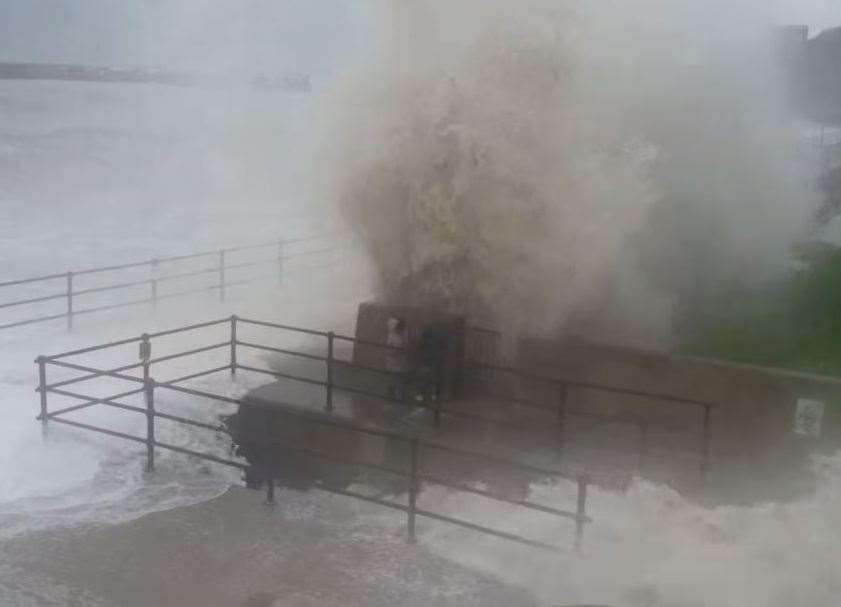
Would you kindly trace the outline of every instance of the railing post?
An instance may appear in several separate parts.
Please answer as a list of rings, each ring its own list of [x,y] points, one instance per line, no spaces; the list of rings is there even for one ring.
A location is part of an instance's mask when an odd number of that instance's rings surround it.
[[[275,503],[275,488],[273,470],[273,462],[271,446],[272,446],[273,416],[270,410],[266,410],[266,419],[264,427],[264,432],[266,438],[262,453],[260,457],[263,461],[263,474],[266,485],[267,492],[266,497],[267,504],[271,505]]]
[[[237,322],[238,318],[236,315],[232,315],[230,319],[231,324],[230,345],[230,367],[232,376],[236,374],[237,362]]]
[[[154,472],[155,423],[154,390],[155,381],[151,378],[146,378],[144,382],[144,389],[146,404],[147,428],[147,438],[146,442],[147,448],[147,472]],[[144,372],[146,371],[146,367],[144,367]]]
[[[419,438],[415,437],[411,441],[410,465],[409,476],[409,503],[407,512],[408,518],[407,524],[408,528],[408,543],[416,543],[416,505],[418,489],[419,442]]]
[[[220,301],[225,302],[225,294],[226,278],[225,274],[226,256],[226,251],[223,249],[219,251],[219,285]]]
[[[277,279],[279,287],[283,285],[284,241],[281,239],[279,239],[277,245]]]
[[[328,341],[326,367],[326,408],[328,412],[332,412],[334,408],[333,403],[333,367],[334,345],[334,332],[330,331],[327,335]]]
[[[575,546],[576,550],[580,550],[582,546],[584,530],[586,522],[586,512],[587,488],[589,480],[587,476],[582,475],[578,477],[577,481],[578,487],[576,521],[576,525]]]
[[[68,332],[72,332],[73,328],[73,272],[68,271],[66,275],[66,292],[67,308],[66,312],[67,330]]]
[[[46,372],[46,358],[40,355],[35,361],[38,365],[38,371],[39,377],[38,381],[40,396],[40,412],[39,419],[41,420],[44,431],[47,425],[48,419],[47,385]]]
[[[146,407],[147,425],[147,471],[151,473],[154,469],[155,423],[154,422],[155,415],[154,398],[154,381],[151,377],[150,373],[151,363],[151,345],[149,335],[144,333],[141,337],[139,352],[139,357],[142,363],[142,375]]]
[[[150,339],[148,334],[144,333],[140,337],[139,355],[142,365],[143,378],[144,384],[149,380],[150,376],[151,344]]]
[[[701,476],[702,483],[706,483],[708,478],[709,466],[709,462],[711,446],[710,420],[711,408],[709,403],[704,406],[703,434],[702,441]]]

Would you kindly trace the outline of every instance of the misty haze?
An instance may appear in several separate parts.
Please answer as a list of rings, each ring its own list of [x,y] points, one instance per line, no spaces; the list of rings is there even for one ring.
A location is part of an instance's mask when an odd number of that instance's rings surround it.
[[[0,7],[0,581],[0,606],[204,607],[357,606],[736,607],[837,607],[841,586],[841,6],[827,0],[631,0],[605,3],[574,0],[258,0],[54,1],[6,0]]]

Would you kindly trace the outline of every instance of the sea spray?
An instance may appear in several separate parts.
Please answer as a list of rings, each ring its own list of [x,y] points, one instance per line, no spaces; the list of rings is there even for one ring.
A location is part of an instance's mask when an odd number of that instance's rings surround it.
[[[669,342],[673,302],[706,296],[702,289],[720,290],[723,282],[783,271],[790,242],[803,235],[816,202],[808,184],[808,168],[795,161],[792,124],[770,48],[771,26],[766,10],[754,2],[705,4],[641,1],[597,7],[537,0],[447,3],[429,0],[386,4],[380,64],[355,75],[337,92],[328,123],[330,147],[319,181],[362,238],[378,271],[382,299],[445,308],[518,331],[606,331],[612,340]]]

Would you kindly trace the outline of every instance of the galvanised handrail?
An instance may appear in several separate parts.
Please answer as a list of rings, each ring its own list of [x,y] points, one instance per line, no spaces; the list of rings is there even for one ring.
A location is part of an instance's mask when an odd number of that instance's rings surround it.
[[[395,377],[405,377],[405,372],[388,370],[325,356],[277,348],[238,339],[236,327],[240,323],[287,331],[328,339],[328,356],[332,351],[331,342],[337,340],[388,350],[406,351],[406,349],[378,342],[295,326],[234,316],[150,334],[145,337],[154,338],[187,332],[231,323],[231,340],[192,350],[149,360],[150,364],[230,346],[231,354],[230,367],[323,387],[327,390],[327,408],[332,411],[332,392],[336,390],[389,402],[400,402],[392,396],[339,384],[332,380],[332,366],[337,363],[344,367]],[[667,394],[624,389],[616,386],[544,376],[496,365],[487,365],[527,380],[537,381],[556,386],[558,399],[557,410],[532,400],[486,392],[482,394],[492,398],[503,398],[508,401],[545,412],[555,411],[562,430],[568,417],[590,418],[600,423],[633,422],[640,432],[640,446],[638,453],[641,469],[646,458],[656,457],[647,444],[647,430],[661,426],[638,419],[627,420],[608,415],[584,412],[570,412],[566,410],[567,386],[579,386],[615,393],[671,400],[677,403],[702,406],[704,410],[699,462],[701,475],[705,480],[710,460],[710,414],[715,402],[689,400]],[[326,363],[328,367],[328,381],[321,380],[238,364],[236,355],[238,346],[273,352]],[[98,375],[91,373],[92,368],[78,365],[63,365],[59,359],[142,341],[143,337],[139,336],[105,344],[76,350],[45,358],[47,362],[57,361],[56,365],[90,373],[48,385],[50,390],[105,375],[125,380],[124,371],[140,368],[143,362],[100,371]],[[444,406],[440,399],[433,409],[437,426],[442,416],[470,420],[474,422],[503,425],[509,429],[529,430],[529,427],[520,427],[509,420],[501,420]],[[607,447],[600,447],[606,451],[627,452]]]
[[[223,430],[220,426],[171,414],[155,411],[154,390],[165,389],[245,407],[262,407],[259,403],[180,385],[184,382],[228,370],[234,375],[238,369],[298,381],[325,388],[326,417],[298,410],[284,410],[281,414],[301,417],[317,423],[409,442],[412,454],[410,468],[405,473],[409,481],[410,500],[406,505],[335,488],[326,490],[400,510],[408,515],[409,539],[414,540],[414,517],[423,516],[534,546],[547,547],[547,544],[418,508],[416,501],[422,482],[433,483],[539,511],[573,519],[576,526],[576,545],[580,547],[584,526],[591,520],[586,516],[587,476],[572,477],[563,472],[421,439],[416,435],[367,427],[355,421],[329,415],[333,412],[333,391],[337,390],[393,402],[394,397],[339,384],[334,381],[333,368],[335,364],[391,376],[402,376],[403,372],[386,370],[335,358],[333,345],[336,339],[387,350],[406,350],[377,342],[289,325],[232,316],[215,320],[38,358],[41,412],[38,418],[45,424],[50,420],[146,444],[148,469],[154,469],[155,448],[171,450],[227,465],[243,468],[245,464],[158,441],[155,437],[155,418],[165,419],[212,431]],[[456,456],[474,458],[532,475],[563,478],[578,481],[577,509],[572,512],[523,500],[515,500],[420,471],[419,456],[421,447],[427,450],[442,450]],[[709,412],[715,404],[666,394],[625,389],[621,387],[542,376],[499,365],[488,365],[495,370],[530,380],[546,382],[560,388],[559,419],[563,428],[566,387],[572,385],[616,393],[643,396],[702,406],[705,412],[702,469],[705,475],[709,459]],[[60,416],[99,404],[147,415],[147,433],[145,439],[65,419]],[[327,372],[324,380],[244,365],[237,360],[238,349],[243,347],[295,356],[326,363]],[[286,349],[239,339],[237,333],[239,323],[319,337],[327,340],[326,356]],[[230,348],[229,364],[195,372],[163,382],[154,381],[150,372],[153,364],[224,348]],[[230,325],[230,336],[227,340],[156,358],[151,357],[151,339],[225,325]],[[67,362],[70,357],[131,344],[141,343],[142,362],[109,369],[103,369]],[[100,377],[108,377],[140,385],[136,388],[110,397],[95,397],[61,388]],[[511,423],[449,408],[444,409],[437,402],[435,411],[437,420],[440,415],[464,417],[489,423],[501,423],[510,428]],[[79,377],[48,384],[46,370],[49,364],[85,373]],[[49,412],[46,399],[49,392],[84,402]],[[146,408],[134,407],[117,400],[141,393],[145,394]],[[263,444],[291,450],[296,448],[263,437]],[[643,424],[639,466],[643,463],[645,438],[648,426]],[[308,449],[297,449],[300,453],[330,459],[329,455]],[[374,464],[344,461],[340,463],[379,469],[385,468]],[[266,479],[270,500],[274,492],[273,480],[270,474]],[[139,368],[143,370],[142,378],[124,373]],[[606,422],[611,422],[610,416],[602,416]],[[598,414],[583,414],[598,418]]]
[[[69,333],[73,330],[75,316],[132,306],[150,304],[154,307],[159,301],[206,292],[218,291],[220,300],[225,301],[227,288],[247,284],[266,279],[275,279],[280,286],[283,282],[284,272],[284,261],[299,257],[326,254],[336,249],[331,247],[289,253],[286,249],[289,245],[333,237],[339,235],[330,233],[299,238],[285,239],[260,244],[225,248],[183,255],[152,258],[148,260],[77,270],[10,281],[0,282],[0,289],[64,279],[64,291],[35,297],[0,302],[0,310],[30,305],[53,300],[64,300],[66,304],[63,313],[38,316],[1,324],[0,330],[56,320],[64,319]],[[82,276],[146,267],[154,270],[163,264],[196,259],[206,257],[219,259],[216,267],[190,271],[161,274],[156,273],[148,279],[132,280],[80,289],[75,279]],[[147,286],[149,290],[147,296],[122,302],[84,308],[78,308],[76,298],[86,295],[131,289]],[[206,275],[218,275],[216,284],[167,293],[159,293],[159,286],[164,283],[180,279]],[[270,258],[230,264],[230,254],[245,251],[263,250],[269,248],[276,248],[276,255]],[[274,272],[241,280],[231,280],[229,272],[266,265],[276,265]]]
[[[311,383],[325,388],[327,417],[300,410],[285,409],[275,413],[306,419],[314,423],[405,442],[410,446],[409,470],[402,471],[371,463],[350,461],[311,449],[295,447],[271,439],[268,432],[257,438],[261,444],[337,461],[341,464],[366,467],[404,476],[408,483],[408,505],[343,489],[319,487],[324,490],[406,512],[409,542],[415,542],[415,518],[421,516],[535,547],[557,549],[549,544],[420,508],[416,501],[423,483],[436,484],[544,513],[571,519],[575,522],[575,546],[580,549],[585,525],[591,521],[586,512],[588,476],[575,476],[556,470],[552,470],[420,439],[417,434],[372,428],[356,421],[328,415],[333,412],[333,388],[390,400],[392,398],[334,384],[332,371],[333,363],[394,375],[401,373],[360,365],[334,358],[333,342],[336,336],[333,332],[325,332],[232,316],[232,317],[112,342],[37,359],[41,408],[38,418],[45,424],[52,421],[121,438],[146,445],[148,470],[154,470],[155,448],[169,450],[230,466],[246,469],[246,464],[159,441],[155,436],[155,419],[160,418],[214,431],[228,431],[223,427],[171,414],[164,414],[155,409],[155,389],[166,389],[198,397],[250,407],[266,408],[258,403],[179,385],[186,381],[227,370],[234,374],[240,369]],[[443,450],[452,455],[475,458],[530,474],[574,480],[578,487],[576,510],[564,510],[520,499],[514,499],[423,472],[420,460],[421,449]],[[237,338],[238,323],[267,327],[327,338],[327,355],[323,357],[255,344],[261,348],[325,362],[327,366],[326,380],[322,381],[243,365],[237,361],[237,348],[256,346]],[[147,415],[147,432],[144,438],[59,417],[98,404]],[[230,340],[156,358],[151,358],[151,339],[220,325],[230,323]],[[151,375],[151,367],[155,363],[193,355],[230,346],[230,362],[225,365],[193,373],[164,382],[156,382]],[[141,363],[108,370],[67,362],[69,357],[126,345],[140,342]],[[143,386],[109,397],[95,397],[62,389],[58,387],[102,377],[108,377]],[[47,383],[46,369],[49,364],[86,373],[80,377],[51,384]],[[46,400],[49,392],[85,402],[50,412]],[[146,408],[119,403],[118,399],[141,393],[145,396]],[[266,470],[268,500],[272,502],[274,494],[274,477]],[[343,340],[393,349],[383,344],[342,336]],[[142,378],[123,373],[142,366]]]

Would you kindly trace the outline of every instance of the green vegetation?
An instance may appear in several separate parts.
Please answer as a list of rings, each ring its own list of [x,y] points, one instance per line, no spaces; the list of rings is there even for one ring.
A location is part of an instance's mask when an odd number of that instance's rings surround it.
[[[688,336],[680,349],[684,353],[721,358],[748,363],[774,366],[841,377],[841,248],[821,244],[801,248],[797,253],[798,265],[785,280],[761,291],[734,293],[719,297],[718,305],[710,307],[703,314],[693,312],[688,320]],[[709,309],[717,310],[710,315]]]

